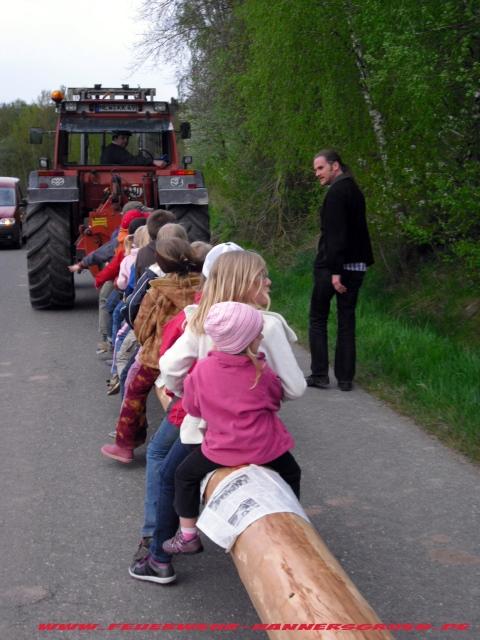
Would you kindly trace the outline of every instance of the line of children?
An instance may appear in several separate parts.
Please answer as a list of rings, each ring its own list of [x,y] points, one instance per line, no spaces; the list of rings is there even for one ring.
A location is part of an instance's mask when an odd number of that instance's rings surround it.
[[[122,297],[115,307],[112,314],[112,337],[113,351],[111,373],[111,377],[108,383],[107,395],[113,395],[119,392],[120,388],[120,373],[118,363],[118,357],[123,343],[127,335],[130,330],[129,326],[124,319],[127,297],[133,290],[131,277],[134,273],[136,256],[139,250],[149,242],[148,232],[145,223],[141,224],[143,220],[134,220],[129,226],[129,231],[136,223],[140,225],[135,231],[132,237],[130,234],[125,240],[125,256],[120,265],[119,275],[116,280],[115,285]],[[120,362],[120,370],[122,367],[122,362]]]
[[[148,444],[146,454],[145,493],[144,506],[144,519],[141,530],[141,539],[134,556],[134,562],[141,560],[147,555],[155,527],[160,492],[161,472],[163,465],[163,461],[178,437],[181,424],[186,414],[183,408],[181,398],[176,398],[170,402],[171,398],[165,394],[161,374],[155,384],[156,391],[163,406],[167,396],[169,404],[167,414]],[[188,313],[196,307],[192,305],[181,312],[164,326],[161,348],[159,353],[160,357],[169,349],[184,332]],[[202,276],[205,283],[208,279],[211,269],[217,258],[224,253],[232,251],[242,251],[241,247],[233,243],[223,243],[212,248],[206,256],[202,270]],[[198,304],[202,294],[199,290],[194,302]],[[205,243],[193,242],[192,249],[198,244],[205,249]]]
[[[130,443],[117,437],[117,431],[123,430],[125,421],[129,424],[128,433],[138,434],[143,442],[146,426],[146,401],[158,373],[158,344],[161,340],[162,328],[165,319],[162,311],[156,322],[157,343],[151,346],[151,337],[146,336],[146,332],[154,332],[152,323],[145,325],[145,316],[151,319],[153,313],[164,297],[167,282],[162,281],[166,278],[169,284],[178,268],[183,273],[184,263],[176,264],[174,259],[169,263],[164,254],[166,241],[172,239],[182,240],[183,250],[188,252],[191,261],[195,262],[197,269],[201,270],[204,257],[210,246],[202,242],[195,242],[189,245],[185,229],[179,224],[167,223],[158,230],[156,245],[157,263],[149,267],[131,296],[127,308],[128,315],[132,318],[132,306],[136,306],[135,320],[139,309],[144,309],[134,324],[133,334],[137,345],[146,341],[141,350],[135,350],[135,345],[131,345],[130,349],[134,348],[135,357],[125,365],[126,370],[125,389],[121,396],[123,400],[116,429],[112,434],[117,440],[115,451],[108,444],[102,452],[106,455],[113,452],[116,460],[126,463],[133,461],[133,450]],[[165,269],[176,269],[166,273]],[[118,447],[125,449],[123,453]],[[178,260],[184,260],[181,255]]]
[[[160,359],[161,382],[178,397],[182,396],[184,381],[192,366],[206,356],[213,349],[213,341],[205,332],[204,324],[211,307],[216,303],[230,301],[240,302],[262,310],[263,324],[263,338],[260,349],[265,355],[266,360],[279,378],[284,399],[299,398],[305,392],[305,382],[303,374],[295,360],[290,344],[297,338],[280,315],[265,310],[269,305],[269,291],[271,283],[266,272],[266,265],[260,255],[247,251],[225,253],[215,261],[205,285],[199,307],[186,307],[185,312],[188,322],[184,332]],[[164,549],[163,544],[175,535],[178,524],[178,516],[174,509],[175,475],[177,468],[189,454],[202,443],[206,426],[205,420],[186,414],[180,428],[180,438],[175,440],[157,469],[156,520],[152,538],[147,550],[143,545],[141,558],[138,553],[128,571],[133,578],[162,584],[173,582],[176,578],[172,562],[171,548]],[[221,400],[226,404],[230,402],[236,386],[232,384]],[[298,470],[292,472],[292,485],[296,482],[293,477]]]
[[[125,355],[129,354],[124,364],[124,369],[126,366],[125,379],[129,368],[129,362],[133,348],[137,353],[139,346],[133,328],[128,323],[126,319],[135,293],[138,300],[138,306],[146,291],[151,279],[165,275],[158,264],[152,265],[147,269],[149,277],[144,279],[145,286],[140,288],[142,295],[138,296],[139,288],[135,286],[136,262],[139,252],[150,243],[149,227],[145,226],[142,233],[139,248],[133,259],[125,269],[128,273],[128,282],[127,287],[129,295],[119,310],[117,307],[113,313],[112,332],[112,339],[115,346],[112,367],[116,367],[117,353],[122,362]],[[188,238],[185,230],[181,225],[173,223],[167,223],[159,228],[157,235],[157,242],[175,237],[188,241]],[[115,323],[117,313],[121,315],[125,320],[119,339],[119,344],[117,345],[114,332],[116,328]],[[117,288],[122,288],[122,266],[125,262],[122,261],[119,274],[116,283]],[[119,392],[121,388],[121,383],[120,374],[118,374],[118,379],[113,380],[114,388],[117,387]],[[129,351],[122,350],[122,345],[126,338]],[[130,341],[128,335],[131,329]],[[122,399],[124,395],[124,390],[122,390]],[[137,222],[133,221],[130,226]]]
[[[109,241],[82,258],[79,262],[68,266],[70,273],[80,273],[84,270],[94,266],[102,268],[113,259],[126,233],[124,228],[118,227],[113,232]],[[109,314],[105,312],[106,301],[113,288],[113,282],[107,281],[102,286],[99,293],[99,327],[100,341],[97,346],[97,354],[107,353],[110,349],[110,345],[108,341],[108,337],[110,333],[110,318]],[[133,210],[141,212],[146,218],[152,210],[138,201],[129,201],[122,207],[122,223],[126,214]]]
[[[192,247],[185,241],[169,242],[159,241],[155,246],[155,253],[162,275],[146,276],[134,315],[139,312],[133,322],[142,348],[129,372],[114,444],[102,447],[102,455],[125,463],[133,460],[133,449],[146,439],[146,396],[157,376],[156,384],[161,390],[159,397],[165,400],[165,388],[172,398],[166,416],[147,448],[145,518],[141,542],[129,571],[133,578],[164,584],[176,580],[171,554],[197,552],[201,547],[194,520],[198,514],[198,479],[206,467],[243,463],[268,464],[280,472],[298,496],[300,483],[300,469],[289,451],[294,442],[276,415],[282,400],[301,397],[305,389],[304,376],[297,364],[290,345],[297,338],[280,315],[268,312],[270,283],[263,258],[230,243],[212,249],[205,261],[208,276],[202,297],[198,304],[201,262],[191,253]],[[230,381],[223,389],[218,371],[208,380],[204,375],[212,362],[224,368],[228,359]],[[247,421],[238,429],[236,400],[245,403],[242,412]],[[219,437],[219,419],[230,428],[228,444]],[[179,520],[174,508],[175,472],[180,465],[175,506],[182,519],[180,528],[175,536]],[[234,347],[224,344],[222,336],[226,332],[233,339]],[[144,263],[151,259],[144,253],[147,246],[151,257],[152,241],[142,250]],[[191,376],[186,376],[197,362]]]
[[[97,355],[110,352],[114,349],[111,341],[112,323],[112,316],[113,310],[121,296],[115,288],[115,281],[118,275],[121,263],[124,256],[124,239],[136,229],[137,220],[141,220],[144,225],[149,214],[143,212],[138,209],[131,209],[123,214],[117,238],[117,245],[115,253],[109,261],[95,277],[95,285],[99,290],[99,328],[101,335],[101,340],[97,349]]]
[[[188,241],[177,238],[166,240],[159,240],[156,247],[157,261],[165,276],[150,280],[150,286],[142,302],[135,324],[135,334],[141,346],[134,363],[128,373],[126,387],[119,418],[117,422],[115,445],[105,444],[101,450],[103,455],[127,464],[133,460],[133,449],[145,442],[147,429],[146,406],[147,397],[158,375],[158,356],[164,324],[172,318],[188,304],[192,302],[200,281],[201,264],[194,256]]]

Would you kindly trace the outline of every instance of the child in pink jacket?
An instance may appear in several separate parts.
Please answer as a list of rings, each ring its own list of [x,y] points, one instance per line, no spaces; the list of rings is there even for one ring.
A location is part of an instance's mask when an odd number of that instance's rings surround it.
[[[178,468],[175,477],[175,508],[180,518],[180,528],[175,536],[162,545],[166,553],[197,553],[203,549],[195,524],[199,513],[199,492],[201,480],[207,473],[219,467],[247,464],[266,465],[279,473],[299,498],[301,469],[289,451],[294,445],[293,438],[277,415],[283,395],[280,379],[267,364],[263,353],[257,353],[262,337],[263,317],[260,311],[249,305],[236,302],[224,302],[212,305],[204,326],[205,332],[214,342],[216,349],[198,363],[184,383],[183,407],[191,415],[202,418],[208,423],[203,443],[189,455]]]

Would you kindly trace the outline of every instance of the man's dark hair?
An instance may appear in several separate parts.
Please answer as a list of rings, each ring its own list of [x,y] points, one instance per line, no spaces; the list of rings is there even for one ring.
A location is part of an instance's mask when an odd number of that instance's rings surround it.
[[[342,160],[339,153],[333,149],[323,149],[315,154],[314,159],[321,157],[325,157],[326,161],[330,164],[334,162],[338,162],[343,173],[348,173],[346,174],[352,175],[352,174],[349,168]]]
[[[160,209],[152,212],[149,216],[147,220],[147,227],[149,235],[151,240],[155,241],[159,230],[164,224],[169,223],[175,222],[176,220],[175,214],[169,211]]]
[[[192,272],[200,273],[202,267],[202,262],[194,254],[188,241],[178,238],[172,238],[165,240],[158,240],[156,247],[156,256],[158,264],[164,273],[177,273],[181,275],[186,275]]]

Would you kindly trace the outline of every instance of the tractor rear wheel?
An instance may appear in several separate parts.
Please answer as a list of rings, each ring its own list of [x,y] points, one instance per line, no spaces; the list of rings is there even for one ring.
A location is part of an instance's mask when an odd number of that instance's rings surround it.
[[[75,293],[73,275],[67,268],[73,261],[73,248],[71,232],[70,206],[65,204],[29,204],[26,217],[27,263],[29,283],[30,299],[32,307],[38,309],[70,308],[74,305]]]
[[[208,205],[195,205],[189,204],[187,205],[171,205],[167,208],[174,213],[176,217],[177,223],[182,224],[186,230],[190,241],[200,240],[206,242],[210,242],[210,231]]]

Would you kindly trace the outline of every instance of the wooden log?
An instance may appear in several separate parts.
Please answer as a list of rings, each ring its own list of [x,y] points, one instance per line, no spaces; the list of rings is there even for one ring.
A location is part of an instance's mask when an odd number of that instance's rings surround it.
[[[326,546],[313,526],[302,518],[293,513],[278,513],[268,515],[251,524],[237,539],[230,553],[243,583],[262,623],[273,626],[265,629],[268,637],[277,640],[370,640],[392,640],[392,634],[385,629],[375,613]],[[205,494],[207,501],[222,479],[237,469],[223,468],[215,472],[208,483]],[[312,625],[311,629],[281,629],[286,625]],[[341,630],[340,625],[355,625],[355,628]],[[338,624],[339,628],[327,628],[328,624]],[[372,625],[361,630],[361,625]],[[371,628],[379,624],[376,630]]]

